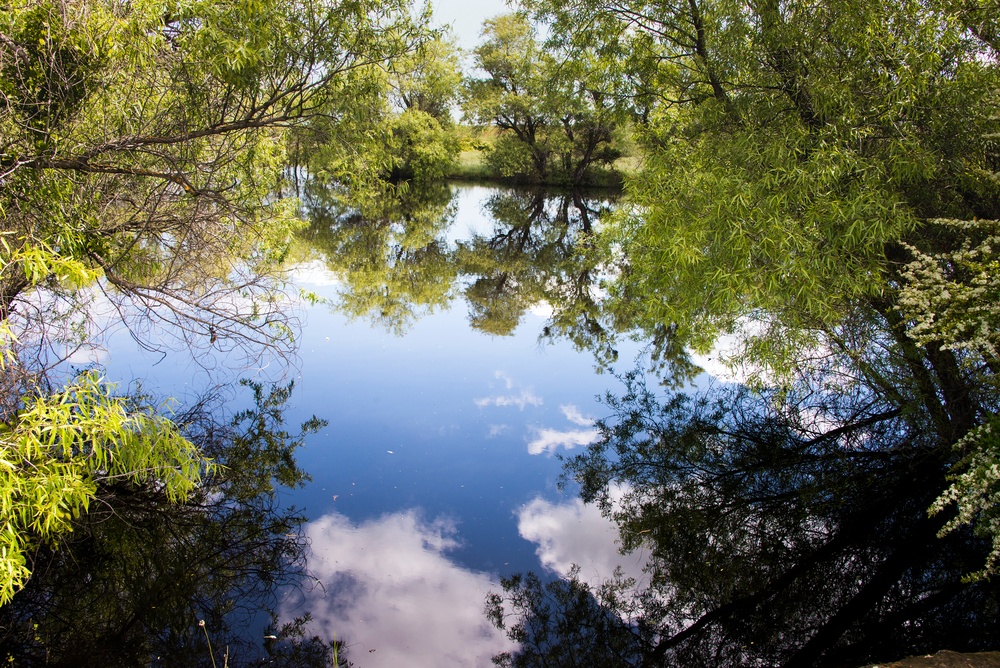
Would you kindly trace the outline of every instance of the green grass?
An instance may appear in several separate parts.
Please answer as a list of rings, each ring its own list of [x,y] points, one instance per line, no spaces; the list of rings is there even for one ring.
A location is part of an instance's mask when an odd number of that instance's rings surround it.
[[[448,175],[449,179],[474,181],[487,180],[494,178],[487,167],[485,161],[483,153],[476,149],[469,149],[461,152],[452,170]]]

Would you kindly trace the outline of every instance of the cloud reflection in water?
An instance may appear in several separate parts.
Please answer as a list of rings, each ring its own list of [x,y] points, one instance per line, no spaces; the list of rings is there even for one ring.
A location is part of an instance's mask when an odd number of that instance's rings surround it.
[[[603,516],[597,506],[585,504],[579,498],[563,503],[556,503],[537,497],[517,510],[519,534],[525,539],[537,545],[536,553],[545,569],[563,577],[567,576],[574,564],[580,566],[580,578],[594,586],[611,577],[617,567],[621,567],[623,574],[636,579],[640,586],[649,580],[642,570],[646,555],[642,551],[625,555],[618,553],[618,526]]]
[[[287,617],[308,612],[313,616],[312,631],[328,639],[342,639],[348,647],[348,659],[359,668],[436,666],[490,666],[490,656],[511,648],[510,642],[491,626],[482,612],[487,591],[500,588],[493,576],[459,567],[445,555],[458,545],[455,523],[445,520],[426,521],[413,509],[355,525],[345,516],[333,512],[307,524],[306,532],[311,542],[308,568],[323,585],[306,594],[304,600],[287,602],[284,611]]]
[[[562,405],[560,409],[568,421],[578,426],[591,428],[562,430],[536,427],[531,429],[534,435],[528,446],[528,454],[537,455],[546,453],[551,454],[561,447],[567,450],[580,446],[588,445],[598,439],[599,433],[597,429],[592,427],[596,421],[583,415],[575,405]]]

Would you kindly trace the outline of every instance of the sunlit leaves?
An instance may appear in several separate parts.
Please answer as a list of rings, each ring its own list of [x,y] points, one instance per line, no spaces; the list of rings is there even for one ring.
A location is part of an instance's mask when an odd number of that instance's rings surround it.
[[[486,158],[493,172],[505,178],[544,183],[569,183],[576,186],[586,183],[591,166],[611,164],[621,154],[614,144],[616,127],[624,118],[615,98],[607,93],[600,75],[607,74],[578,54],[571,58],[543,47],[532,24],[522,14],[506,14],[487,20],[484,25],[484,40],[475,51],[476,65],[488,76],[468,79],[464,109],[467,118],[482,126],[494,126],[499,132],[499,138]]]
[[[292,135],[291,145],[295,162],[309,168],[308,177],[325,184],[336,184],[356,190],[371,190],[413,181],[422,184],[441,179],[450,173],[460,149],[458,136],[451,118],[451,107],[458,97],[460,76],[457,48],[441,34],[414,33],[410,48],[393,59],[387,66],[359,68],[350,74],[355,77],[349,100],[334,98],[327,101],[324,116],[312,119],[308,125]]]
[[[995,364],[1000,354],[1000,223],[996,221],[968,221],[940,220],[933,223],[950,248],[942,252],[927,253],[911,246],[907,248],[915,258],[901,271],[904,281],[899,300],[900,311],[912,324],[907,333],[920,344],[933,342],[955,351],[966,351],[973,356],[971,364]]]
[[[647,159],[646,168],[631,184],[633,208],[623,208],[606,235],[605,243],[620,248],[629,271],[614,286],[614,310],[623,326],[677,323],[675,336],[697,349],[707,350],[720,334],[733,330],[738,319],[758,311],[772,314],[790,328],[837,321],[846,301],[882,292],[881,264],[884,245],[911,232],[916,222],[894,193],[884,187],[886,177],[879,162],[871,161],[833,140],[819,143],[794,129],[780,138],[756,131],[703,136],[690,141],[678,136],[665,136]]]
[[[26,401],[24,410],[0,427],[0,519],[4,543],[0,602],[7,602],[29,575],[24,554],[35,541],[57,541],[60,533],[71,530],[71,521],[87,508],[97,489],[97,481],[153,484],[170,501],[182,501],[197,487],[202,475],[213,467],[179,431],[177,425],[153,410],[125,397],[115,396],[112,388],[91,372],[83,375],[60,392]]]
[[[10,103],[0,107],[3,226],[31,274],[25,281],[0,276],[0,306],[4,312],[29,286],[69,295],[85,281],[57,282],[36,255],[44,251],[51,263],[104,276],[100,284],[110,298],[137,305],[145,318],[167,320],[192,333],[210,326],[234,342],[241,336],[264,348],[275,341],[267,318],[279,318],[270,296],[281,287],[275,270],[296,224],[296,201],[282,199],[287,129],[323,114],[340,138],[364,136],[364,124],[347,121],[367,115],[370,101],[386,98],[385,88],[370,86],[394,59],[411,52],[425,36],[424,17],[414,15],[407,3],[389,0],[380,3],[243,1],[222,4],[197,0],[144,0],[132,3],[32,0],[6,5],[0,13],[0,36],[10,54],[0,69],[0,86]],[[245,310],[223,306],[256,302]]]
[[[967,434],[955,447],[968,454],[955,468],[957,472],[951,478],[952,484],[931,506],[930,513],[935,515],[953,507],[958,511],[948,521],[940,532],[942,536],[958,530],[967,525],[975,527],[976,532],[991,541],[991,549],[982,568],[966,576],[970,580],[980,580],[995,575],[1000,564],[1000,437],[998,433],[1000,418],[994,415],[991,420]]]
[[[645,158],[642,171],[629,182],[634,207],[624,208],[604,239],[607,252],[618,254],[623,270],[612,286],[611,309],[622,328],[671,328],[673,341],[704,351],[745,317],[779,320],[787,329],[820,327],[838,321],[848,301],[886,295],[886,248],[919,234],[922,219],[996,217],[997,184],[991,137],[996,134],[998,72],[992,59],[980,57],[983,46],[956,8],[922,3],[736,3],[725,1],[648,3],[640,0],[619,3],[579,0],[567,3],[529,2],[527,7],[550,25],[550,44],[585,62],[596,52],[632,83],[620,92],[641,119]],[[781,340],[769,343],[778,356],[790,352]],[[784,367],[783,359],[757,360]]]
[[[100,272],[89,267],[79,260],[56,252],[46,244],[40,242],[35,245],[30,245],[23,240],[18,240],[14,248],[4,238],[0,236],[0,277],[13,272],[20,272],[29,286],[36,286],[48,280],[52,280],[71,288],[78,288],[90,284],[100,276]]]
[[[395,181],[404,180],[411,180],[420,185],[436,180],[442,180],[451,172],[460,148],[458,140],[452,128],[443,126],[439,119],[428,113],[416,108],[408,108],[390,121],[390,133],[386,147],[391,164],[390,179]]]
[[[300,529],[306,518],[296,509],[278,501],[279,485],[297,486],[306,478],[293,459],[304,435],[324,424],[314,419],[294,431],[286,426],[284,416],[291,385],[269,388],[249,382],[251,401],[247,409],[229,416],[216,398],[208,396],[172,415],[190,440],[219,465],[207,467],[197,488],[182,503],[166,503],[157,481],[127,483],[120,479],[98,479],[98,491],[86,514],[72,520],[73,532],[59,535],[59,545],[35,543],[27,556],[33,572],[25,587],[0,609],[0,654],[16,665],[59,663],[77,666],[143,665],[155,661],[173,666],[197,665],[209,655],[204,633],[194,622],[204,618],[214,646],[228,646],[228,666],[249,665],[265,655],[284,666],[332,664],[319,639],[300,643],[294,639],[301,624],[282,625],[274,618],[275,629],[247,633],[250,618],[260,620],[277,606],[281,586],[300,583],[307,543]],[[261,635],[278,635],[277,642],[261,641]]]
[[[993,548],[983,568],[969,577],[981,578],[994,574],[1000,561],[1000,441],[997,437],[996,375],[1000,358],[1000,238],[997,221],[972,221],[938,220],[932,223],[947,251],[927,252],[908,246],[913,259],[901,271],[904,280],[899,300],[899,311],[909,321],[908,335],[919,344],[954,351],[970,378],[974,381],[976,394],[982,396],[987,419],[963,437],[954,447],[964,456],[953,468],[952,484],[937,500],[930,510],[935,514],[954,507],[958,512],[947,523],[942,533],[949,533],[969,523],[993,542]]]

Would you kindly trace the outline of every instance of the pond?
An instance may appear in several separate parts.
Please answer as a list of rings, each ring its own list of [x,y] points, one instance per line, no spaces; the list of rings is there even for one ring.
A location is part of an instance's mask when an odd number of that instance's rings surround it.
[[[293,264],[294,283],[323,301],[302,307],[293,392],[284,417],[292,425],[316,415],[328,422],[297,451],[297,462],[313,479],[301,488],[282,491],[282,503],[304,509],[309,544],[305,587],[288,589],[279,607],[283,619],[310,613],[309,633],[343,641],[349,659],[357,666],[489,666],[491,656],[513,646],[483,615],[486,593],[499,589],[498,577],[528,570],[563,575],[576,563],[597,583],[618,568],[641,576],[642,554],[618,555],[615,528],[595,507],[584,507],[573,489],[559,490],[560,455],[595,440],[594,420],[603,414],[598,398],[618,383],[608,370],[599,369],[592,351],[577,350],[571,341],[541,338],[552,313],[551,299],[573,253],[573,240],[592,225],[606,202],[567,195],[462,185],[438,194],[425,210],[408,210],[389,221],[364,221],[349,211],[317,213]],[[123,332],[110,340],[105,365],[110,377],[127,381],[138,378],[170,395],[195,396],[206,373],[181,353],[142,353]],[[617,352],[628,366],[640,347],[628,343]]]
[[[936,364],[996,405],[981,367],[946,367],[940,350],[931,349],[932,366],[917,364],[891,313],[863,300],[801,338],[782,339],[782,323],[757,312],[716,342],[714,352],[688,359],[678,323],[654,323],[634,340],[623,334],[635,304],[603,293],[608,253],[591,234],[618,203],[593,195],[463,185],[344,205],[322,189],[304,194],[310,220],[285,259],[295,296],[271,304],[293,328],[294,355],[267,349],[247,366],[248,350],[211,326],[182,331],[179,345],[168,328],[110,332],[102,349],[77,351],[72,362],[96,366],[144,406],[143,389],[178,399],[176,420],[216,464],[210,486],[186,504],[165,504],[159,487],[106,484],[57,549],[39,548],[31,580],[0,613],[0,649],[31,664],[188,666],[231,665],[329,666],[332,643],[339,659],[363,667],[512,665],[689,666],[851,666],[948,648],[974,651],[995,645],[1000,582],[967,577],[983,565],[990,543],[971,529],[941,532],[944,520],[928,513],[958,458],[925,372]],[[753,342],[788,343],[799,370],[776,382],[764,373],[742,383],[717,362],[726,345],[752,351]],[[704,285],[694,293],[634,276],[647,307],[674,297],[706,309]],[[975,406],[968,391],[953,403]]]

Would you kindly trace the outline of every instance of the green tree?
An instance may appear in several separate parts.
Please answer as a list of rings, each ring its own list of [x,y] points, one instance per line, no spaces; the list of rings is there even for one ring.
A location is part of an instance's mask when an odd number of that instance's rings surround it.
[[[0,562],[0,605],[9,601],[30,575],[27,555],[41,543],[54,543],[61,534],[72,529],[72,521],[87,510],[97,491],[98,480],[159,484],[165,498],[173,502],[186,500],[198,485],[205,470],[214,466],[178,429],[170,420],[147,407],[113,395],[113,388],[102,383],[94,374],[86,374],[59,393],[25,400],[25,408],[8,422],[0,422],[0,508],[0,537],[3,558]]]
[[[609,243],[619,244],[630,271],[615,286],[623,326],[676,325],[675,335],[704,348],[742,316],[758,312],[773,314],[791,327],[838,319],[842,300],[883,294],[892,287],[893,250],[906,238],[921,239],[922,221],[937,218],[998,218],[994,148],[997,70],[989,46],[970,32],[963,14],[939,3],[827,3],[817,11],[795,3],[680,2],[663,5],[632,2],[617,7],[583,0],[566,4],[528,3],[551,22],[552,39],[571,52],[597,48],[633,82],[627,89],[655,94],[655,100],[645,112],[645,167],[630,184],[634,208],[626,209],[608,234]]]
[[[541,305],[549,306],[553,313],[544,334],[551,337],[567,335],[580,347],[592,344],[595,349],[604,341],[604,333],[596,319],[597,301],[595,294],[596,259],[588,251],[597,218],[605,208],[604,204],[588,198],[578,191],[555,194],[537,189],[517,189],[498,193],[487,200],[486,209],[496,221],[492,235],[477,235],[458,244],[455,255],[460,272],[471,281],[463,291],[470,308],[470,321],[473,327],[494,335],[509,335],[517,327],[528,309]]]
[[[442,34],[421,44],[417,50],[394,62],[394,69],[390,78],[394,98],[403,109],[414,109],[424,112],[447,126],[452,123],[452,107],[458,102],[462,80],[460,57],[462,52],[449,35]]]
[[[390,182],[414,181],[421,187],[431,181],[440,181],[447,177],[455,165],[461,146],[455,127],[450,121],[444,122],[430,114],[416,108],[407,108],[390,121],[388,141],[385,146],[390,156],[390,171],[388,177]]]
[[[452,116],[452,107],[457,103],[460,92],[461,76],[459,49],[446,34],[440,34],[423,43],[415,50],[393,61],[388,80],[388,93],[389,107],[385,122],[385,141],[379,145],[385,155],[383,159],[387,166],[383,170],[385,176],[392,183],[415,181],[423,187],[429,182],[442,180],[451,172],[460,151],[460,140]]]
[[[315,118],[291,138],[294,162],[307,168],[309,178],[328,184],[347,185],[354,189],[375,189],[410,181],[424,183],[442,179],[450,172],[460,150],[459,137],[451,116],[451,108],[457,100],[461,78],[458,48],[443,34],[433,34],[390,62],[385,72],[369,80],[364,90],[366,100],[355,107],[363,114],[353,118],[350,142],[343,141],[342,114],[336,111]]]
[[[34,0],[6,7],[0,16],[5,56],[0,76],[5,102],[0,111],[3,222],[0,315],[9,320],[14,301],[36,287],[73,297],[79,285],[90,281],[114,299],[138,304],[143,318],[164,318],[196,338],[272,342],[280,315],[272,296],[275,283],[264,280],[296,224],[294,203],[274,198],[283,169],[283,130],[331,107],[330,100],[349,111],[351,90],[362,89],[381,64],[411,48],[420,33],[405,7],[386,3],[373,10],[334,3],[276,3],[143,2],[127,5]]]
[[[38,541],[53,541],[88,504],[102,475],[163,485],[168,500],[181,501],[196,490],[207,463],[167,418],[120,398],[88,375],[58,391],[45,376],[47,361],[28,352],[65,342],[78,343],[88,335],[87,299],[106,298],[139,337],[150,324],[166,323],[191,350],[243,347],[248,355],[260,355],[262,348],[286,352],[292,348],[276,268],[297,226],[296,202],[278,197],[285,166],[285,132],[319,114],[340,115],[338,141],[357,134],[367,97],[391,60],[409,52],[427,35],[420,18],[411,17],[409,3],[394,0],[364,5],[335,2],[209,2],[198,0],[141,0],[131,3],[64,0],[18,0],[0,7],[0,355],[4,369],[2,379],[3,543],[0,597],[6,601],[27,575],[24,550]]]
[[[352,318],[367,319],[396,334],[402,334],[421,316],[447,306],[453,298],[457,271],[445,234],[455,215],[451,192],[446,184],[438,183],[375,198],[366,193],[352,206],[352,196],[339,197],[319,184],[309,190],[310,225],[298,234],[310,256],[318,256],[342,282],[334,307]]]
[[[617,258],[618,277],[610,282],[606,318],[619,330],[637,329],[654,337],[663,357],[688,371],[688,350],[709,351],[722,335],[735,334],[742,345],[729,361],[755,376],[758,386],[782,385],[800,374],[839,373],[901,400],[900,404],[924,414],[942,452],[964,447],[976,471],[995,458],[992,438],[965,437],[993,421],[998,403],[990,350],[976,342],[984,316],[965,307],[969,295],[959,290],[934,302],[911,263],[930,259],[943,265],[982,234],[963,235],[934,222],[1000,219],[997,149],[1000,71],[996,56],[996,15],[979,3],[930,2],[874,3],[729,2],[722,0],[659,3],[527,2],[537,16],[549,22],[553,43],[571,53],[597,51],[630,80],[621,87],[643,120],[644,167],[629,184],[631,201],[604,231],[605,255]],[[973,478],[988,486],[987,478],[972,476],[951,491],[969,501],[967,517],[992,534],[998,527],[981,503],[993,494],[958,490]],[[936,335],[926,325],[933,316],[959,325],[951,330],[970,345]],[[922,291],[928,311],[914,311],[916,293]],[[873,358],[862,344],[882,347],[887,354]],[[951,280],[972,287],[961,269]]]
[[[475,64],[487,74],[486,79],[471,78],[467,84],[466,115],[478,124],[495,126],[500,134],[487,159],[493,170],[502,176],[543,183],[559,182],[582,186],[594,165],[610,165],[620,154],[615,147],[615,130],[621,119],[615,97],[603,93],[600,85],[588,79],[595,71],[583,58],[565,62],[541,45],[531,24],[523,14],[507,14],[484,22],[484,42],[475,49]]]

